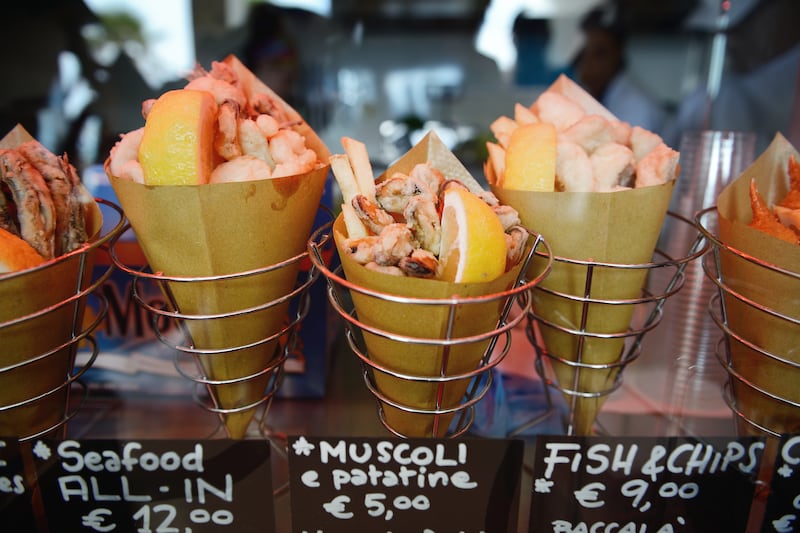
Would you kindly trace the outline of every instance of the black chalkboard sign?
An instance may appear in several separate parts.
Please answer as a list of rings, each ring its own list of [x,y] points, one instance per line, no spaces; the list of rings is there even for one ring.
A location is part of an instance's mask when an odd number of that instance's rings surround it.
[[[289,454],[292,530],[297,533],[377,532],[432,533],[452,532],[475,533],[506,533],[516,531],[524,442],[516,440],[463,439],[453,440],[426,439],[324,438],[290,437]]]
[[[20,445],[23,462],[27,461],[35,472],[34,491],[40,499],[43,516],[37,516],[38,531],[87,531],[125,533],[201,533],[214,531],[265,532],[275,531],[269,443],[264,441],[204,440],[73,440],[35,439]]]
[[[771,475],[770,489],[761,531],[773,533],[793,533],[800,532],[800,435],[786,435],[781,438],[774,462],[774,468]]]
[[[14,530],[23,533],[35,533],[37,529],[32,501],[33,491],[26,479],[24,462],[17,439],[0,439],[0,516],[5,524],[15,524]]]
[[[745,531],[765,446],[764,439],[747,437],[731,439],[720,438],[696,439],[678,437],[628,438],[541,436],[536,439],[532,481],[529,532],[583,533],[611,531],[618,533],[665,533],[669,532],[704,533],[715,531],[730,533]]]

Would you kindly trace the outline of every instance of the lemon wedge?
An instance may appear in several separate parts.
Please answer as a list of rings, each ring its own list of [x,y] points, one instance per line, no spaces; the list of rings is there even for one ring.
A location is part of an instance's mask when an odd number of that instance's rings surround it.
[[[440,278],[446,281],[464,283],[492,281],[505,272],[507,247],[503,225],[490,206],[477,196],[468,191],[460,189],[451,189],[445,192],[441,226],[442,235],[439,258],[441,269]]]
[[[213,96],[208,92],[194,90],[180,89],[166,92],[157,99],[147,116],[139,148],[138,157],[143,170],[145,185],[193,185],[207,183],[214,166],[214,139],[216,127],[217,106]]]
[[[506,150],[504,175],[500,183],[503,188],[528,191],[554,191],[555,185],[557,139],[555,125],[548,123],[533,123],[520,126],[512,133]]]

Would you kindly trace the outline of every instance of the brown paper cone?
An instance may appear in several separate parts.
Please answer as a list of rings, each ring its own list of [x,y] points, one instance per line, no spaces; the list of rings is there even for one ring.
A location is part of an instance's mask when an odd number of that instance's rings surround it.
[[[800,403],[800,390],[797,385],[800,381],[800,325],[800,246],[784,242],[747,226],[752,219],[749,195],[750,179],[755,179],[759,191],[770,206],[782,199],[788,190],[789,180],[786,169],[789,156],[800,157],[796,149],[778,133],[768,148],[745,172],[722,191],[718,198],[719,236],[723,243],[743,253],[793,273],[784,274],[744,259],[740,255],[722,250],[721,256],[721,274],[724,285],[757,305],[750,305],[727,293],[724,299],[730,331],[757,347],[753,349],[744,343],[729,338],[731,365],[736,372],[758,388],[791,402]],[[777,433],[793,433],[800,430],[800,409],[764,394],[733,377],[731,381],[736,403],[744,418]],[[740,426],[744,433],[759,433],[750,424]],[[776,357],[772,358],[760,353],[758,348]],[[765,310],[781,314],[786,318],[776,316]]]
[[[152,270],[170,277],[203,277],[233,274],[275,265],[303,252],[317,212],[329,169],[327,165],[308,174],[267,180],[192,186],[150,187],[110,176],[110,180]],[[170,282],[169,287],[181,314],[195,316],[224,314],[254,308],[284,297],[295,288],[299,264],[295,264],[252,276],[214,281]],[[260,341],[281,331],[287,320],[288,301],[255,312],[233,317],[185,320],[193,348],[203,350],[238,348]],[[279,344],[277,338],[257,346],[197,357],[209,380],[224,381],[246,378],[266,368],[277,355]],[[259,402],[270,377],[268,373],[251,380],[212,386],[211,394],[220,409],[237,409]],[[227,432],[233,438],[242,438],[255,412],[255,407],[224,415]]]
[[[414,342],[395,340],[365,331],[364,338],[369,358],[379,365],[396,373],[422,378],[436,378],[463,374],[477,369],[489,344],[489,338],[444,346],[451,307],[448,302],[431,305],[400,303],[350,290],[358,319],[366,325],[394,335],[414,337]],[[467,298],[502,293],[511,287],[519,274],[520,265],[494,281],[486,283],[460,284],[422,278],[403,278],[374,272],[353,261],[342,247],[347,231],[341,216],[334,223],[334,236],[347,280],[360,287],[385,294],[416,298],[445,299],[457,296]],[[453,409],[462,404],[470,379],[453,380],[443,384],[403,378],[376,371],[374,377],[378,391],[392,401],[409,408],[428,411]],[[399,160],[378,177],[378,182],[397,172],[408,174],[416,164],[426,162],[449,178],[459,179],[475,192],[482,188],[434,132],[430,132]],[[497,328],[505,298],[497,298],[486,302],[457,305],[450,339],[456,339],[484,335]],[[395,431],[407,437],[444,436],[454,415],[437,415],[409,412],[382,402],[386,423]]]
[[[282,262],[303,252],[317,212],[329,169],[327,165],[306,174],[260,181],[182,186],[149,187],[108,176],[153,272],[170,277],[200,277],[221,276],[265,268]],[[272,373],[268,372],[252,379],[245,379],[266,369],[278,355],[280,333],[287,322],[288,300],[255,312],[222,318],[189,319],[184,321],[193,349],[218,351],[212,354],[197,354],[197,361],[209,380],[223,382],[210,385],[210,393],[218,409],[232,411],[223,415],[227,433],[233,438],[243,438],[264,394]],[[241,312],[283,298],[295,288],[299,266],[296,262],[291,265],[255,275],[214,281],[169,282],[169,289],[181,314],[196,316]],[[223,61],[235,70],[248,99],[253,92],[263,93],[297,125],[292,128],[304,136],[306,145],[317,153],[318,159],[327,163],[330,153],[322,141],[297,112],[260,80],[234,56],[230,55]],[[252,346],[267,338],[272,340]]]
[[[464,374],[478,369],[489,343],[489,337],[467,343],[444,345],[451,306],[446,302],[429,305],[394,301],[350,290],[358,320],[369,326],[396,336],[414,337],[414,341],[398,340],[365,331],[364,337],[369,359],[393,372],[420,378],[434,378]],[[502,293],[511,287],[519,274],[520,265],[494,281],[485,283],[459,284],[420,278],[403,278],[371,271],[351,259],[344,249],[346,229],[341,215],[334,223],[334,236],[347,280],[357,286],[388,295],[436,300],[456,297],[468,298]],[[456,408],[461,404],[470,380],[465,379],[449,381],[443,384],[402,378],[375,370],[374,379],[378,391],[392,401],[409,408],[429,411]],[[505,299],[499,298],[488,301],[459,305],[455,309],[451,340],[487,334],[497,328]],[[407,437],[440,437],[445,435],[454,415],[442,415],[437,420],[435,415],[410,412],[382,403],[386,421],[393,430]]]
[[[96,248],[102,224],[102,215],[98,206],[92,202],[87,218],[87,231],[92,237],[84,247],[32,269],[0,275],[0,409],[0,436],[25,437],[53,428],[63,422],[66,413],[70,379],[77,345],[73,341],[82,331],[86,297],[77,298],[90,284]],[[18,126],[0,142],[0,147],[9,148],[33,138]]]
[[[501,201],[517,208],[524,225],[541,234],[550,245],[554,256],[576,260],[621,264],[646,264],[651,260],[670,200],[674,185],[673,181],[662,185],[609,193],[532,192],[508,190],[494,187],[493,191]],[[556,260],[549,275],[533,292],[533,305],[536,313],[546,320],[565,328],[579,331],[583,304],[543,292],[540,287],[583,298],[586,285],[587,267]],[[575,361],[582,341],[582,363],[594,365],[619,362],[624,345],[624,338],[601,338],[571,334],[549,327],[542,327],[540,331],[549,354],[570,361]],[[639,298],[647,275],[647,269],[594,268],[590,299],[617,300]],[[581,368],[578,372],[572,366],[553,360],[553,369],[560,386],[570,390],[591,393],[607,390],[613,385],[619,370]],[[635,306],[592,303],[588,305],[588,320],[584,331],[600,334],[626,333],[630,323]],[[580,397],[576,398],[574,417],[576,434],[589,435],[605,396]]]

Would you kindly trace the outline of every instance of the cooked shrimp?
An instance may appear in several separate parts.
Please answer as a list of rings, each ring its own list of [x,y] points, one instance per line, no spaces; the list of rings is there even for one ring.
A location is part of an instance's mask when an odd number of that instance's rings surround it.
[[[441,238],[441,226],[439,214],[436,206],[429,198],[419,195],[410,198],[403,213],[407,225],[411,229],[421,248],[435,254],[439,254]]]
[[[507,252],[506,263],[506,272],[521,260],[529,234],[525,228],[519,225],[517,225],[510,228],[506,231]]]
[[[395,219],[381,207],[372,202],[364,195],[359,194],[354,196],[351,202],[356,213],[369,230],[376,234],[380,234],[385,227],[391,224],[395,223]]]
[[[365,264],[375,261],[375,248],[380,238],[376,235],[353,239],[348,239],[344,241],[344,248],[346,252],[352,259],[361,264]]]
[[[284,163],[289,162],[304,152],[306,148],[303,136],[297,132],[291,129],[280,129],[274,136],[269,139],[269,148],[273,158],[276,163]]]
[[[113,176],[120,178],[130,179],[139,183],[144,183],[143,172],[141,166],[138,162],[138,148],[144,132],[143,127],[120,136],[120,140],[116,142],[110,151],[109,164],[109,170]]]
[[[398,267],[406,274],[413,277],[423,277],[428,278],[436,275],[438,267],[438,261],[432,252],[422,249],[417,248],[408,256],[399,260]]]
[[[521,224],[521,222],[518,211],[514,208],[508,205],[497,205],[491,207],[503,225],[504,230],[508,231],[513,226]]]
[[[211,77],[238,87],[240,86],[240,81],[238,75],[231,65],[227,63],[219,61],[212,61],[211,66],[211,70],[207,73]]]
[[[607,192],[612,190],[622,182],[627,183],[634,172],[633,161],[633,152],[626,146],[611,142],[598,147],[589,157],[594,177],[594,190],[598,192]]]
[[[243,91],[239,88],[225,81],[206,75],[194,79],[188,82],[184,89],[205,91],[212,94],[217,104],[220,105],[227,100],[231,100],[237,103],[243,110],[247,104],[247,100]]]
[[[374,248],[375,254],[375,261],[380,265],[397,265],[401,259],[410,255],[415,249],[415,244],[412,232],[405,224],[399,223],[394,223],[384,227],[379,236],[378,242]]]
[[[270,138],[279,132],[279,124],[275,118],[267,114],[259,114],[255,120],[257,125],[264,135],[265,137]]]
[[[214,147],[218,155],[226,160],[231,160],[242,155],[242,149],[239,142],[239,130],[238,126],[239,118],[239,107],[234,100],[226,100],[219,106],[218,117],[218,127],[214,141]]]
[[[244,155],[228,161],[224,162],[216,167],[213,171],[209,179],[209,183],[236,182],[265,179],[270,179],[272,176],[272,171],[267,163],[255,157],[247,155]]]
[[[592,167],[589,157],[580,145],[570,142],[562,141],[557,143],[556,164],[556,180],[561,190],[568,192],[593,192],[594,182]]]
[[[793,244],[798,244],[799,238],[795,232],[781,223],[776,214],[771,211],[766,202],[757,189],[755,180],[751,178],[750,187],[750,200],[752,212],[752,219],[748,226],[773,236],[777,238]]]
[[[428,163],[419,163],[413,167],[410,173],[411,177],[419,179],[428,186],[431,191],[436,194],[439,191],[446,180],[443,174],[438,170],[434,168]]]
[[[438,199],[437,194],[430,190],[427,184],[418,178],[399,173],[395,173],[392,177],[376,185],[376,198],[381,207],[390,213],[402,214],[410,198],[419,195],[423,196],[435,204],[438,203]]]
[[[270,165],[270,167],[274,167],[275,163],[270,153],[268,142],[266,137],[255,121],[251,119],[245,118],[239,121],[237,132],[241,150],[244,155],[250,155],[258,158]]]

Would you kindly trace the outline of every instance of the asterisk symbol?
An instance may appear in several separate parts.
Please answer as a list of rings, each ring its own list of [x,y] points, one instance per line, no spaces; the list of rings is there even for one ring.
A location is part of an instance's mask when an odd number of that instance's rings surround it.
[[[552,480],[542,479],[544,478],[539,478],[534,481],[534,488],[535,492],[540,493],[550,493],[550,490],[554,483]]]
[[[778,472],[778,474],[785,478],[789,478],[794,474],[793,469],[787,464],[785,464],[779,468],[777,472]]]
[[[315,447],[315,445],[307,441],[304,436],[300,436],[292,445],[296,455],[301,455],[310,456],[311,452]]]
[[[32,449],[33,453],[38,457],[43,460],[49,459],[51,455],[51,451],[49,447],[45,443],[41,441],[37,441],[35,445]]]

